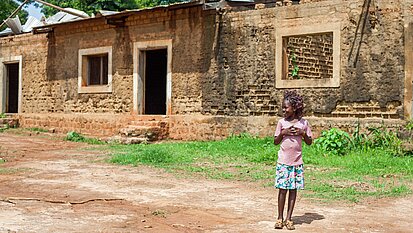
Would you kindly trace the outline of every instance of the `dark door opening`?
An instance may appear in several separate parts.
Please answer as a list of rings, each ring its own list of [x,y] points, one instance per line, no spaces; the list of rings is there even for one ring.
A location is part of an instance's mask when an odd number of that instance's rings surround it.
[[[15,63],[11,64],[6,64],[7,75],[6,80],[6,113],[18,113],[19,83],[19,63]]]
[[[145,114],[155,114],[166,115],[166,89],[167,85],[166,81],[167,73],[167,49],[161,49],[159,50],[149,50],[145,51],[146,58],[145,71],[145,99],[145,103],[144,107],[145,111]]]

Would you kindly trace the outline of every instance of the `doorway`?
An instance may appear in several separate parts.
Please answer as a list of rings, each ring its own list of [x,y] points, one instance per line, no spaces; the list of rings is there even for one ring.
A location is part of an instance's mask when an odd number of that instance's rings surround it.
[[[18,113],[19,97],[19,63],[11,63],[9,64],[5,64],[6,75],[5,84],[5,112],[8,113]]]
[[[144,114],[159,115],[166,115],[167,109],[166,101],[167,87],[167,48],[163,49],[149,50],[142,51],[143,55],[144,63]]]

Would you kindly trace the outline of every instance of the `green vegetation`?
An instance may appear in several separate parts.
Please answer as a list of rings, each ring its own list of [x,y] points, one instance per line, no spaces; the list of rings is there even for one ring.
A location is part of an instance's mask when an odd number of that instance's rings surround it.
[[[6,118],[8,116],[4,113],[0,113],[0,118]]]
[[[342,200],[356,202],[368,197],[383,197],[404,195],[411,192],[410,185],[413,179],[413,156],[394,156],[393,149],[389,148],[370,146],[379,144],[375,139],[380,138],[381,133],[376,132],[375,136],[363,139],[363,146],[354,146],[355,141],[348,141],[345,152],[335,153],[328,153],[323,146],[303,146],[303,150],[306,176],[306,189],[302,192],[305,196],[319,200]],[[233,136],[221,141],[175,143],[171,142],[167,143],[143,145],[112,145],[113,155],[110,162],[121,164],[130,164],[136,166],[143,164],[164,169],[175,174],[191,176],[199,176],[216,179],[229,179],[245,181],[253,181],[265,186],[272,186],[275,173],[276,155],[279,147],[273,145],[273,138],[258,138],[247,135]],[[336,141],[333,147],[337,148],[340,144]],[[384,139],[381,145],[386,145]]]
[[[166,5],[179,2],[184,2],[188,0],[48,0],[48,2],[61,7],[66,8],[68,7],[84,11],[85,12],[90,15],[93,13],[96,13],[100,10],[123,11],[129,9],[138,9],[157,6],[160,5]],[[51,7],[43,6],[41,11],[47,16],[57,13],[57,10]]]
[[[357,149],[351,150],[344,156],[329,155],[320,150],[316,147],[306,147],[304,151],[305,155],[304,159],[306,167],[307,190],[311,192],[305,192],[306,196],[317,198],[334,200],[335,199],[342,199],[356,202],[361,199],[371,196],[375,197],[396,196],[409,193],[411,192],[409,185],[413,179],[413,157],[409,156],[392,156],[392,151],[381,148],[365,149]]]
[[[335,128],[332,128],[331,130],[325,131],[322,132],[320,137],[315,140],[315,146],[321,150],[319,151],[322,151],[336,155],[344,155],[351,141],[349,134],[345,132]]]
[[[35,127],[33,128],[27,128],[28,131],[38,132],[43,133],[50,132],[46,129],[40,128]]]
[[[3,158],[2,157],[2,152],[1,154],[2,150],[1,145],[0,147],[0,165],[1,165],[7,161]],[[5,169],[1,167],[0,168],[0,174],[4,173],[5,171]]]
[[[5,124],[5,126],[0,128],[0,133],[1,133],[9,129],[10,129],[9,124]]]
[[[85,137],[77,132],[71,131],[72,132],[68,132],[65,138],[65,140],[75,142],[82,142],[90,144],[104,144],[106,143],[100,140],[95,138],[91,138]]]
[[[0,3],[0,21],[2,22],[10,16],[14,10],[18,8],[18,6],[25,0],[1,0]],[[19,11],[17,15],[18,15],[21,22],[23,25],[26,21],[26,19],[28,15],[28,13],[23,7],[23,9]],[[6,26],[5,25],[0,28],[0,32],[1,31],[8,27]]]
[[[337,155],[344,155],[349,152],[361,150],[362,151],[370,151],[374,149],[380,149],[385,150],[392,155],[399,156],[408,155],[410,152],[402,150],[402,141],[397,137],[397,133],[388,130],[383,127],[375,127],[367,128],[367,133],[361,133],[358,125],[351,136],[347,133],[341,130],[334,128],[322,132],[321,137],[317,138],[314,142],[316,148],[325,153]]]
[[[408,122],[406,126],[406,129],[410,131],[412,131],[413,129],[413,119],[412,119],[409,121]]]
[[[299,72],[299,67],[297,63],[297,56],[294,48],[293,48],[290,55],[290,60],[293,67],[292,71],[291,72],[291,76],[296,79],[300,79]]]
[[[139,9],[158,6],[159,5],[165,5],[182,2],[189,1],[187,0],[46,0],[50,3],[63,8],[72,8],[86,12],[89,15],[96,14],[100,10],[121,11],[135,9]],[[0,0],[0,21],[2,22],[16,9],[17,9],[20,4],[24,2],[24,0]],[[34,1],[30,1],[28,3],[41,8],[41,12],[47,17],[52,16],[59,11],[54,8],[43,5],[41,5]],[[29,14],[25,8],[22,8],[18,13],[20,20],[23,25],[26,21]],[[4,25],[0,30],[1,31],[8,27]]]

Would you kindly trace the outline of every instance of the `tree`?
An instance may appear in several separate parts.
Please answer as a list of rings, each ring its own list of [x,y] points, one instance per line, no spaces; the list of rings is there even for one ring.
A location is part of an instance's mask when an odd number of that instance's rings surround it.
[[[16,1],[12,0],[0,0],[0,19],[1,23],[9,17],[19,6],[24,0],[20,0]],[[24,7],[23,9],[19,11],[17,15],[18,15],[23,25],[25,23],[28,15],[28,12],[24,10]],[[5,24],[0,30],[1,31],[8,27]]]
[[[149,7],[153,7],[159,5],[165,5],[180,2],[189,1],[187,0],[45,0],[48,2],[57,6],[64,8],[72,8],[80,10],[85,12],[90,15],[93,13],[96,13],[100,10],[123,11],[129,9],[139,9]],[[47,6],[42,6],[42,13],[44,13],[46,17],[51,16],[59,11],[55,9]]]

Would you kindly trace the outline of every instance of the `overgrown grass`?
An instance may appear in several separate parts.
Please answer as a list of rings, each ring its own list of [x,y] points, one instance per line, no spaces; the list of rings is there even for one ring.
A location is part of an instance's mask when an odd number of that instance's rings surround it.
[[[215,179],[229,179],[256,182],[265,186],[272,186],[275,173],[276,155],[279,147],[273,145],[273,138],[257,138],[246,135],[231,137],[222,141],[167,143],[143,145],[112,145],[113,155],[111,159],[112,163],[138,165],[143,164],[165,169],[170,172],[178,174],[192,176],[196,175]],[[317,147],[304,145],[303,150],[305,167],[306,189],[303,194],[309,198],[325,200],[343,200],[356,202],[367,197],[380,197],[404,195],[411,192],[409,185],[413,179],[413,156],[396,157],[384,149],[362,149],[352,151],[345,156],[327,155]]]
[[[411,183],[413,180],[413,157],[409,156],[393,156],[391,151],[380,148],[364,150],[357,150],[351,151],[345,156],[329,156],[314,147],[307,147],[303,150],[305,155],[304,160],[306,167],[306,187],[309,192],[303,193],[309,197],[331,200],[339,199],[356,202],[367,197],[374,197],[399,196],[411,193]]]

